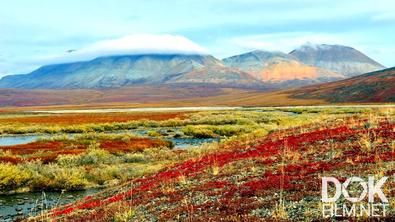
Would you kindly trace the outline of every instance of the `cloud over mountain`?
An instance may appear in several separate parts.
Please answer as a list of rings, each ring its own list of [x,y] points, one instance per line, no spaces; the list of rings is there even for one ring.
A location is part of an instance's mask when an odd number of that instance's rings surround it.
[[[100,41],[94,43],[80,49],[71,49],[59,55],[55,55],[40,57],[39,60],[45,63],[50,63],[69,62],[89,60],[99,57],[107,56],[122,55],[151,54],[187,54],[185,55],[194,54],[208,54],[207,50],[183,36],[166,34],[161,35],[147,34],[134,34],[115,39]]]

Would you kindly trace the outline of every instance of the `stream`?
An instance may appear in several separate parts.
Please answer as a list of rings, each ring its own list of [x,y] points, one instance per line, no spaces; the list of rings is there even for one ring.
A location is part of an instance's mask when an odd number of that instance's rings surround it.
[[[99,191],[99,189],[89,189],[91,190],[77,191],[72,191],[64,193],[58,192],[36,192],[26,193],[7,195],[0,195],[0,221],[6,221],[4,222],[12,221],[16,219],[21,217],[32,216],[36,215],[43,211],[57,206],[66,204],[75,201],[84,197],[95,193]]]
[[[174,148],[177,149],[184,149],[190,147],[198,146],[204,143],[218,142],[221,139],[217,138],[182,138],[166,137],[161,138],[165,140],[171,141],[175,144]],[[56,135],[51,135],[42,134],[38,135],[26,135],[0,136],[0,146],[9,146],[16,145],[25,144],[36,141],[40,138],[50,137]],[[134,131],[129,131],[115,132],[118,133],[122,133],[129,132],[134,133],[140,136],[146,136],[147,131],[145,130],[132,130]],[[68,136],[72,137],[78,134],[68,134]]]

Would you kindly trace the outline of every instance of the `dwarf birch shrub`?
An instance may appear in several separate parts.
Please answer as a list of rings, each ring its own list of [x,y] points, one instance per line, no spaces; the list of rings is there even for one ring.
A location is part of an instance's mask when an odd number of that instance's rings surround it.
[[[205,126],[194,126],[190,125],[183,128],[182,131],[185,135],[190,136],[197,138],[213,138],[218,136],[210,129]]]
[[[17,166],[16,165],[0,163],[0,190],[11,190],[24,185],[28,182],[31,176],[29,172],[30,171],[28,171]]]

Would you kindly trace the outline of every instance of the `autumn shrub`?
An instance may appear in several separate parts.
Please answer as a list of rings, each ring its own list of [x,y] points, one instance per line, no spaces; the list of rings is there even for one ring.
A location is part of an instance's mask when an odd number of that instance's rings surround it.
[[[252,131],[253,127],[251,126],[230,125],[227,125],[223,126],[213,126],[209,128],[216,134],[221,136],[225,136],[230,137],[230,136],[239,135],[243,133],[247,133]]]
[[[0,157],[8,157],[13,156],[13,154],[10,150],[6,150],[0,149]]]
[[[160,122],[160,126],[163,127],[175,127],[184,126],[187,121],[188,120],[172,119],[168,119],[170,120],[165,120]]]
[[[41,142],[45,142],[62,141],[66,141],[71,139],[69,135],[67,134],[57,134],[59,135],[43,136],[39,137],[36,141]]]
[[[211,138],[218,137],[218,135],[216,134],[210,129],[204,126],[187,126],[183,128],[182,127],[182,131],[185,135],[190,136],[197,138]]]
[[[175,161],[179,160],[180,155],[175,155],[174,152],[171,151],[171,149],[164,147],[158,147],[160,148],[156,148],[146,149],[140,153],[143,155],[144,155],[144,159],[148,162],[152,162],[171,161]]]
[[[64,133],[84,133],[88,131],[86,127],[85,126],[85,125],[72,125],[62,129],[61,132]]]
[[[201,125],[193,126],[195,125],[192,125],[182,128],[182,131],[185,135],[190,136],[197,138],[214,138],[220,136],[224,136],[228,137],[250,132],[255,128],[255,126],[245,125],[225,125],[221,126],[213,125]]]
[[[82,169],[76,170],[78,169],[60,168],[54,175],[54,181],[53,185],[52,185],[55,190],[64,190],[62,189],[71,190],[77,190],[84,189],[89,183],[87,179],[85,177],[84,172]]]
[[[152,137],[161,137],[162,136],[159,132],[155,131],[151,131],[153,130],[147,132],[147,136]]]
[[[114,140],[127,141],[131,139],[132,138],[138,138],[140,137],[136,135],[131,133],[113,134],[105,133],[89,132],[91,133],[78,134],[71,138],[70,139],[76,142],[85,142],[83,141],[90,143],[93,141],[106,140]]]
[[[120,161],[112,154],[105,150],[101,149],[87,149],[89,150],[85,153],[80,154],[76,155],[59,155],[57,158],[57,163],[62,166],[69,166],[88,165],[109,164],[114,164]]]
[[[202,112],[191,116],[188,122],[189,125],[220,125],[235,124],[239,124],[246,123],[251,124],[251,119],[244,117],[241,113],[237,112],[226,112],[220,111],[222,112]]]
[[[28,182],[31,177],[31,176],[27,170],[21,168],[21,167],[7,163],[0,163],[0,190],[3,191],[11,190],[17,188],[15,187],[20,187],[24,185]]]
[[[129,209],[122,209],[115,213],[114,217],[114,221],[117,222],[121,222],[132,221],[133,218],[135,213],[134,214],[133,208],[132,210],[129,206]]]
[[[146,156],[142,153],[128,153],[122,156],[124,162],[129,163],[138,163],[145,162],[147,161]]]
[[[138,124],[141,122],[137,121],[127,121],[129,122],[115,123],[111,123],[111,125],[112,125],[114,129],[119,130],[129,130],[138,128],[141,124]]]
[[[157,122],[159,121],[145,120],[141,120],[143,121],[140,121],[142,126],[152,128],[158,127],[161,125]]]
[[[127,175],[124,173],[122,168],[118,165],[100,165],[100,168],[96,168],[91,170],[87,176],[86,174],[87,179],[97,184],[102,185],[107,183],[111,183],[111,181],[115,180],[119,180],[124,181],[127,179]]]
[[[42,164],[39,162],[34,162],[20,165],[30,171],[31,177],[29,183],[26,185],[32,190],[78,190],[86,188],[90,184],[86,177],[85,171],[84,167],[78,166],[71,167],[71,166],[64,167],[54,163],[48,164]]]

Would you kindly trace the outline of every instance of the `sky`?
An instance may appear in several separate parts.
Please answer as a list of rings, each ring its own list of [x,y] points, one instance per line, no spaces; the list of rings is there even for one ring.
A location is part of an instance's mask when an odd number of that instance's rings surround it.
[[[395,1],[391,0],[223,0],[147,0],[141,1],[131,0],[0,0],[0,76],[27,73],[43,65],[57,63],[87,60],[104,55],[147,53],[194,53],[213,54],[217,59],[258,49],[288,52],[307,42],[318,44],[340,44],[356,48],[387,67],[395,66],[393,56],[395,52],[395,11]]]

